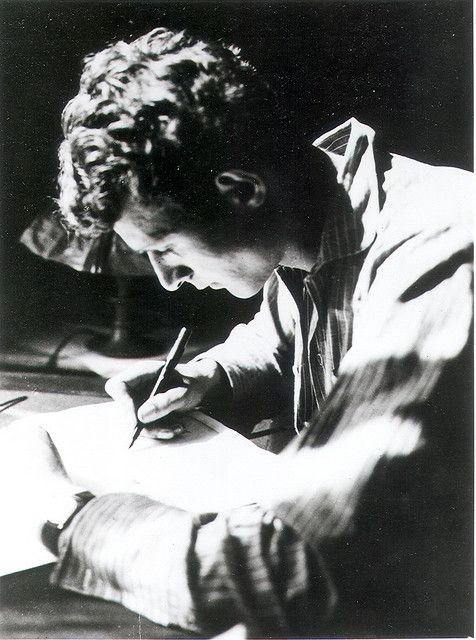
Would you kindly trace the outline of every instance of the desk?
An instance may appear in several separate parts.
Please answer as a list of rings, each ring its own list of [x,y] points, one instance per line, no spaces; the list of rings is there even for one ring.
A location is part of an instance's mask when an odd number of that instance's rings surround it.
[[[22,374],[6,372],[0,372],[0,402],[5,402],[19,396],[26,396],[26,400],[0,412],[0,428],[4,427],[19,419],[40,413],[61,411],[75,406],[98,403],[108,399],[103,389],[104,381],[97,378],[82,376],[29,373]]]
[[[125,639],[134,638],[163,639],[175,638],[179,639],[197,637],[184,631],[160,626],[139,615],[134,613],[119,605],[65,591],[52,586],[47,581],[52,564],[0,578],[1,607],[0,620],[0,638],[16,639],[21,638],[49,639],[60,638],[73,638],[77,640],[89,638],[100,639]]]

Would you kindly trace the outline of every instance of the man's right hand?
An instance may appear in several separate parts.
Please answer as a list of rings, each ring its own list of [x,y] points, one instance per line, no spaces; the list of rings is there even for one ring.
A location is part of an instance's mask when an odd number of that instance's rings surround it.
[[[174,426],[173,420],[162,420],[172,413],[189,411],[199,406],[206,394],[219,384],[222,378],[221,368],[214,360],[204,359],[190,363],[177,366],[168,389],[149,399],[149,395],[164,363],[159,361],[145,361],[127,369],[107,381],[105,387],[106,392],[116,401],[122,404],[125,412],[129,413],[132,429],[138,419],[146,425],[141,435],[161,439],[170,439],[181,431]],[[162,422],[156,423],[157,419]]]

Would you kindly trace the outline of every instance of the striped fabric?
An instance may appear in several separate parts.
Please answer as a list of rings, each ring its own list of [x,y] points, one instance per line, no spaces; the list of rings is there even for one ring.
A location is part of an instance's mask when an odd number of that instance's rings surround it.
[[[236,328],[225,344],[205,354],[222,364],[236,397],[286,381],[291,371],[295,374],[295,416],[303,430],[279,457],[281,465],[260,505],[246,505],[201,524],[185,513],[136,496],[118,494],[96,498],[87,505],[61,537],[61,556],[52,580],[63,587],[121,602],[157,622],[184,626],[203,633],[216,632],[242,621],[251,637],[282,637],[471,635],[471,486],[472,444],[468,376],[472,316],[470,195],[472,184],[467,173],[453,169],[431,167],[399,156],[374,153],[374,131],[352,119],[315,142],[333,162],[341,190],[335,209],[328,212],[316,265],[308,275],[280,268],[266,286],[262,310],[249,325]]]

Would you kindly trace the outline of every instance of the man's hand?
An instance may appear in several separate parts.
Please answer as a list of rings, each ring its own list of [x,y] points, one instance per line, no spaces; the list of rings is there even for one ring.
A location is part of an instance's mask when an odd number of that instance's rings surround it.
[[[180,433],[180,429],[173,425],[173,412],[186,412],[199,406],[206,394],[219,384],[222,376],[219,365],[211,359],[204,359],[199,361],[177,366],[168,389],[148,399],[150,393],[164,363],[156,361],[146,361],[128,369],[106,381],[105,390],[114,400],[121,403],[130,417],[132,427],[138,419],[148,427],[142,431],[143,435],[154,438],[169,439]]]
[[[2,520],[2,547],[4,552],[0,561],[0,575],[18,571],[53,561],[53,557],[41,541],[41,532],[52,506],[56,505],[61,501],[72,497],[79,489],[69,480],[54,444],[46,431],[29,419],[24,419],[0,429],[0,481],[2,488],[0,495],[0,516]]]

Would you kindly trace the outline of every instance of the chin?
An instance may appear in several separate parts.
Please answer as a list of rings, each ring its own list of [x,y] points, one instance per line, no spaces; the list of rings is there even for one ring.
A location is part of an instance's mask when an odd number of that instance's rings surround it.
[[[238,285],[227,288],[229,292],[236,298],[245,299],[250,298],[254,296],[259,293],[264,285],[254,283],[252,284],[245,283],[241,283]]]

